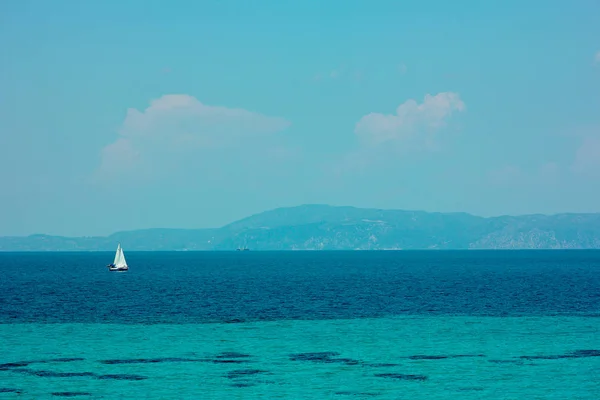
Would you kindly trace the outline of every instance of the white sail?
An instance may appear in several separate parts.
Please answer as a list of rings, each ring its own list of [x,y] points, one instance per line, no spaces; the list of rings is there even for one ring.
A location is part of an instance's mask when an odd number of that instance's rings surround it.
[[[121,248],[120,244],[119,244],[116,251],[114,259],[113,264],[114,265],[116,266],[119,260],[120,256],[120,252]]]
[[[123,250],[124,249],[120,248],[120,261],[119,259],[120,264],[119,267],[126,267],[127,265]]]
[[[127,266],[124,254],[122,248],[119,243],[115,256],[115,258],[113,264],[114,266],[119,268],[122,267]]]

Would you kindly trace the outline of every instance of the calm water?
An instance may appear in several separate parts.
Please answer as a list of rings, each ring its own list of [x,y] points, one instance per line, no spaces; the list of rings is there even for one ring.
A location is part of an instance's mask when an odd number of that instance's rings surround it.
[[[0,253],[0,398],[84,398],[229,399],[234,398],[363,399],[597,399],[600,392],[600,252],[523,252],[453,252],[125,253],[131,270],[125,273],[109,273],[104,266],[113,259],[113,253]]]

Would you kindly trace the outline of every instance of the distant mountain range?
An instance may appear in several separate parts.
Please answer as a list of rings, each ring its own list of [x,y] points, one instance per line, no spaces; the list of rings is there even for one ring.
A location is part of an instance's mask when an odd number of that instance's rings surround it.
[[[119,232],[105,237],[67,237],[43,235],[34,235],[23,237],[0,237],[0,251],[93,251],[114,250],[119,241],[127,251],[196,250],[234,250],[244,246],[252,250],[393,250],[428,249],[600,249],[600,214],[572,214],[505,216],[485,218],[463,213],[432,213],[416,211],[368,209],[322,205],[303,205],[298,207],[280,208],[251,216],[222,227],[213,229],[149,229]]]

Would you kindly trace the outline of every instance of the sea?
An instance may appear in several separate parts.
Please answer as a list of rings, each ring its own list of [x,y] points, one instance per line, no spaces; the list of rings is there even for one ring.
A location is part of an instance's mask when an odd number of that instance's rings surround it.
[[[105,266],[113,260],[113,252],[65,253],[0,253],[0,399],[50,399],[66,397],[88,399],[476,399],[600,399],[600,251],[467,251],[129,252],[125,249],[129,272],[109,272]]]

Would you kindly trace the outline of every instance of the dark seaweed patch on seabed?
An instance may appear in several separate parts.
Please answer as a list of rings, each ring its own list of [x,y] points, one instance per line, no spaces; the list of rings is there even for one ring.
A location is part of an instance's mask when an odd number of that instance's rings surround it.
[[[214,358],[219,359],[227,358],[228,359],[232,359],[249,358],[252,356],[251,355],[243,353],[235,352],[223,352],[214,356]]]
[[[223,322],[227,324],[231,324],[244,323],[245,321],[245,320],[237,318],[231,318],[233,319],[224,320]]]
[[[328,362],[333,363],[340,363],[348,365],[357,365],[361,364],[361,361],[353,359],[347,358],[333,358],[328,361]]]
[[[252,357],[252,356],[248,354],[236,352],[223,352],[217,354],[213,356],[213,359],[207,361],[217,364],[239,364],[248,363],[252,361],[248,359]]]
[[[27,368],[15,368],[9,371],[13,372],[20,373],[36,376],[38,377],[61,378],[84,377],[95,377],[99,379],[106,380],[112,379],[113,380],[140,380],[147,379],[147,377],[138,375],[124,374],[116,374],[98,375],[92,372],[60,372],[44,370],[35,370]]]
[[[12,393],[21,394],[24,392],[20,389],[10,388],[3,387],[0,387],[0,393]]]
[[[11,370],[15,368],[26,367],[32,362],[13,362],[11,363],[6,363],[0,364],[0,371],[3,370]]]
[[[600,357],[600,350],[596,350],[592,349],[593,350],[578,350],[568,353],[560,355],[535,355],[537,356],[524,355],[519,357],[520,359],[529,360],[545,360],[568,359],[572,359],[594,357]]]
[[[240,364],[247,363],[251,362],[249,360],[231,359],[215,359],[213,360],[209,360],[213,363],[218,364]]]
[[[230,386],[233,387],[239,388],[250,387],[255,386],[255,384],[248,382],[233,382],[235,383],[231,383]]]
[[[92,394],[88,392],[71,392],[67,391],[69,392],[56,392],[50,393],[54,396],[61,397],[67,397],[86,396],[91,396]]]
[[[42,370],[40,371],[31,371],[30,374],[41,377],[62,377],[66,378],[71,377],[88,377],[95,376],[95,374],[91,372],[62,372],[46,371]]]
[[[290,360],[295,361],[305,361],[319,363],[340,363],[348,365],[356,365],[361,364],[361,361],[348,358],[337,358],[341,354],[334,352],[310,352],[308,353],[302,353],[292,354],[289,356]]]
[[[292,361],[306,361],[321,362],[325,362],[333,357],[341,355],[336,352],[310,352],[308,353],[302,353],[292,354],[289,356]]]
[[[49,362],[69,362],[84,361],[85,359],[80,357],[76,357],[68,358],[64,357],[66,358],[57,358],[39,361],[40,362],[44,363]]]
[[[407,357],[412,360],[433,360],[446,359],[450,357],[446,356],[435,356],[419,355],[416,355],[412,356]]]
[[[374,376],[383,378],[387,378],[400,380],[419,381],[424,381],[428,379],[428,377],[424,375],[405,374],[395,373],[381,373],[379,374],[375,374]]]
[[[409,356],[408,358],[412,360],[437,360],[444,359],[465,358],[469,358],[484,357],[486,356],[482,354],[470,355],[466,355],[461,354],[457,355],[417,355]]]
[[[31,364],[40,363],[55,363],[53,362],[62,363],[80,361],[84,360],[84,358],[54,358],[56,359],[39,360],[23,361],[6,363],[0,364],[0,370],[4,370],[22,367],[26,367]]]
[[[261,374],[265,374],[269,372],[267,371],[255,369],[240,369],[242,370],[237,370],[229,371],[225,376],[230,379],[234,379],[245,378],[256,375]]]
[[[107,374],[105,375],[100,375],[99,374],[98,379],[105,380],[121,380],[136,381],[148,379],[147,378],[146,376],[127,374]]]
[[[462,387],[457,389],[459,391],[465,392],[476,391],[482,391],[486,389],[482,387]]]
[[[88,377],[95,376],[95,374],[91,372],[60,372],[44,370],[35,370],[27,368],[17,368],[12,370],[12,372],[21,373],[41,377],[59,378],[82,377]]]

